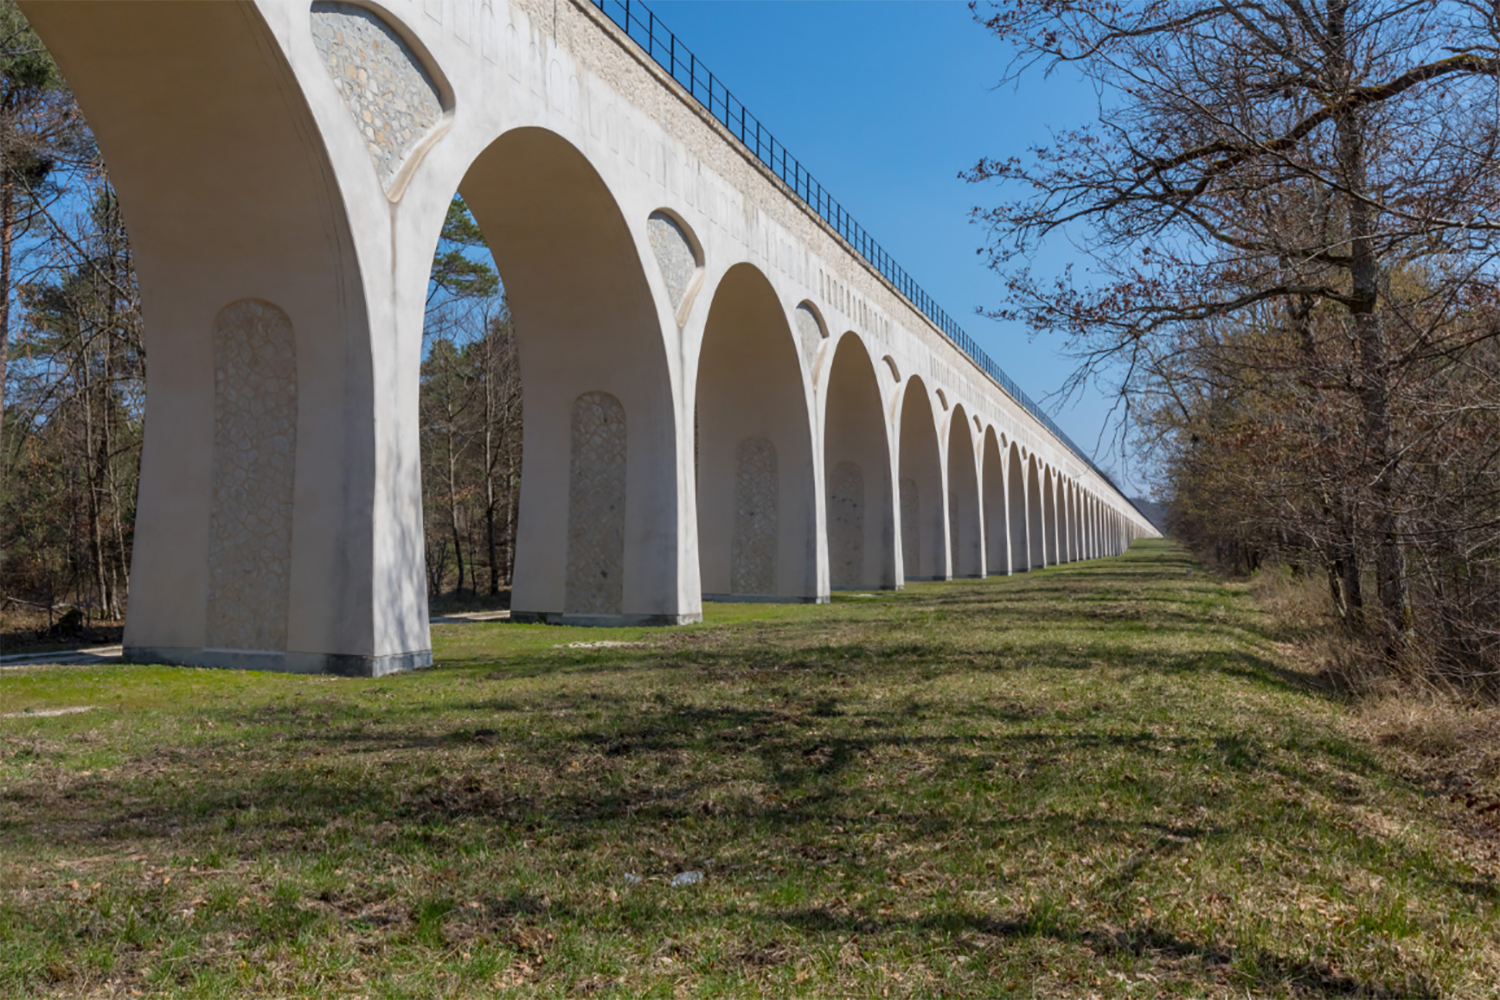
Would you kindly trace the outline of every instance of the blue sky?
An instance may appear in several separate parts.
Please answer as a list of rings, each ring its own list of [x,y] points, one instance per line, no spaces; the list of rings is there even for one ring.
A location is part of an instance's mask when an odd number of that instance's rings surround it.
[[[973,20],[965,4],[948,0],[653,0],[651,9],[777,137],[845,207],[1032,397],[1045,405],[1063,428],[1085,451],[1095,446],[1110,404],[1095,390],[1057,410],[1049,398],[1072,369],[1058,339],[1042,336],[1029,343],[1026,332],[975,316],[974,308],[1002,302],[1003,282],[975,255],[985,233],[967,220],[972,206],[998,202],[998,188],[966,184],[956,176],[982,156],[1021,155],[1030,145],[1048,140],[1049,128],[1064,128],[1091,120],[1097,108],[1093,91],[1073,78],[1030,76],[1019,86],[996,87],[1009,51]],[[1098,457],[1102,466],[1116,469],[1129,492],[1138,491],[1106,443]],[[1038,260],[1039,268],[1068,260],[1065,246]]]

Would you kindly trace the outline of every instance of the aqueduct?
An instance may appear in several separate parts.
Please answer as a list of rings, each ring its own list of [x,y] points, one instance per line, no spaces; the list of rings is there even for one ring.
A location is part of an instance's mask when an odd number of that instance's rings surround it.
[[[149,352],[147,420],[126,648],[139,661],[375,675],[431,662],[423,557],[417,396],[426,285],[443,217],[457,189],[482,227],[509,295],[520,345],[525,414],[521,517],[512,604],[515,618],[601,624],[694,622],[705,599],[826,601],[831,589],[897,587],[904,581],[1004,573],[1115,553],[1154,529],[756,123],[642,7],[580,0],[396,0],[369,2],[76,3],[23,0],[22,6],[73,89],[111,169],[135,249]]]

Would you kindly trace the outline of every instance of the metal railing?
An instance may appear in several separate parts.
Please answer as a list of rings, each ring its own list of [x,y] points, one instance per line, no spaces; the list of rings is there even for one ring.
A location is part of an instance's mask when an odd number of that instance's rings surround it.
[[[595,6],[626,34],[817,214],[970,359],[1124,499],[1131,502],[1117,484],[1086,455],[1039,405],[1035,403],[849,214],[693,54],[640,0],[592,0]]]

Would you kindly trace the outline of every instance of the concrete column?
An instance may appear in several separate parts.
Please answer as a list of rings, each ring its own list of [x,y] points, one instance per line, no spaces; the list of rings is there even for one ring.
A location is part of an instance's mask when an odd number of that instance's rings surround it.
[[[496,139],[472,162],[459,187],[489,245],[511,302],[520,356],[525,424],[522,480],[512,618],[581,624],[679,624],[701,618],[692,504],[691,412],[677,398],[666,350],[679,339],[672,306],[655,298],[645,268],[669,271],[657,284],[686,293],[701,262],[666,233],[666,259],[643,260],[637,235],[648,229],[649,219],[624,219],[611,193],[584,155],[556,134],[540,128],[517,128]]]

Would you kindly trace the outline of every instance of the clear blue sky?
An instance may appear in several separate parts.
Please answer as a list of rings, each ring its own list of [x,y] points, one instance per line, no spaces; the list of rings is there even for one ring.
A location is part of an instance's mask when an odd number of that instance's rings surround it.
[[[983,156],[1015,156],[1049,137],[1049,128],[1064,128],[1091,120],[1097,110],[1094,92],[1074,79],[1029,77],[1018,87],[996,88],[1009,51],[973,20],[965,4],[948,0],[843,0],[654,0],[650,8],[973,337],[1086,451],[1094,447],[1110,404],[1095,391],[1059,410],[1046,397],[1060,387],[1073,365],[1060,354],[1061,340],[1043,336],[1029,342],[1026,333],[974,315],[975,308],[1000,304],[1004,286],[975,253],[985,234],[966,217],[974,205],[998,202],[997,188],[966,184],[956,176]],[[1099,464],[1118,471],[1122,487],[1138,492],[1105,443]],[[1038,261],[1039,267],[1068,259],[1065,247]]]

